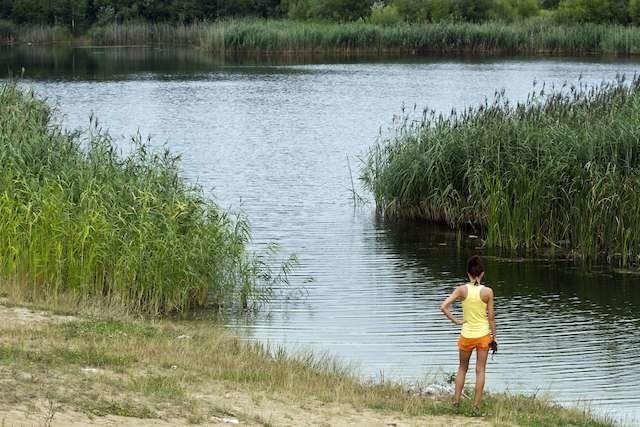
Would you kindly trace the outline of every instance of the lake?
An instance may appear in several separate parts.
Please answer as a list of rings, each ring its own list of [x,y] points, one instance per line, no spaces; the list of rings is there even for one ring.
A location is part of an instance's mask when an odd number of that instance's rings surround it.
[[[227,320],[230,326],[246,338],[280,344],[289,349],[325,352],[357,366],[364,379],[383,377],[408,383],[445,377],[457,369],[456,329],[439,311],[439,304],[456,285],[465,281],[465,261],[471,253],[487,254],[487,283],[495,289],[500,351],[488,364],[487,390],[548,395],[559,403],[586,405],[628,424],[640,423],[640,366],[636,352],[640,343],[640,276],[617,274],[606,270],[586,272],[571,263],[542,260],[510,260],[492,256],[480,248],[481,242],[466,234],[415,224],[388,224],[376,217],[373,203],[353,205],[351,177],[360,196],[372,200],[357,182],[360,160],[381,134],[388,134],[394,115],[430,108],[443,112],[479,103],[502,88],[510,99],[524,100],[534,81],[539,85],[595,83],[640,71],[640,61],[596,58],[402,58],[270,57],[214,58],[194,50],[141,48],[31,48],[0,48],[0,67],[5,76],[23,76],[22,83],[57,106],[59,118],[66,128],[87,128],[91,113],[123,143],[136,132],[182,155],[184,172],[221,205],[246,214],[252,226],[256,251],[273,241],[280,245],[281,258],[294,253],[300,259],[288,289],[257,317]]]

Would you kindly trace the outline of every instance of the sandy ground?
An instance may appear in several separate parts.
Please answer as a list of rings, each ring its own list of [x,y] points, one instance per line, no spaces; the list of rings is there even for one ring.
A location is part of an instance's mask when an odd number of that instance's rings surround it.
[[[364,427],[447,426],[485,426],[489,424],[480,419],[448,417],[425,417],[407,418],[373,412],[369,410],[356,410],[351,407],[336,405],[299,408],[282,405],[271,405],[271,402],[265,402],[260,408],[253,408],[255,415],[261,418],[264,422],[248,421],[240,421],[233,417],[224,418],[214,417],[199,425],[218,426],[230,426],[234,425],[257,426],[267,425],[278,426],[360,426]],[[114,416],[90,417],[82,413],[59,408],[56,412],[49,413],[45,406],[36,411],[20,408],[0,411],[0,426],[22,426],[26,427],[45,426],[64,426],[75,427],[91,425],[100,426],[180,426],[193,425],[186,420],[174,419],[143,419]]]
[[[23,327],[32,327],[44,322],[62,322],[72,320],[75,318],[71,316],[62,316],[40,311],[36,311],[21,307],[8,307],[2,304],[7,302],[0,298],[0,324],[2,328]]]
[[[254,390],[243,390],[232,385],[214,382],[190,397],[199,401],[212,408],[224,408],[225,413],[238,414],[237,418],[233,416],[223,417],[215,416],[206,420],[168,419],[145,419],[114,416],[90,416],[72,409],[35,398],[14,407],[0,408],[0,426],[67,426],[71,427],[92,425],[101,426],[171,426],[194,425],[229,426],[236,425],[257,426],[261,425],[280,426],[365,426],[369,427],[386,426],[484,426],[489,424],[481,418],[453,417],[408,417],[400,414],[356,408],[350,405],[332,403],[328,404],[310,399],[301,399],[289,400],[284,397]],[[5,330],[19,328],[36,328],[49,322],[63,322],[74,318],[18,307],[6,307],[0,302],[0,328]],[[20,382],[6,381],[8,372],[0,365],[1,376],[0,387],[16,387]],[[99,375],[99,369],[89,373]]]

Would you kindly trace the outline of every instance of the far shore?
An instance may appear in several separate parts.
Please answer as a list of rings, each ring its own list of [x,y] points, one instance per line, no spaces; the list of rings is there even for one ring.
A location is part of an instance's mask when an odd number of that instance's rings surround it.
[[[11,31],[0,36],[0,45],[9,46],[35,45],[94,46],[128,47],[135,46],[175,46],[199,48],[217,55],[232,53],[275,55],[313,54],[386,55],[400,54],[420,56],[435,55],[511,55],[586,56],[603,55],[634,57],[640,54],[640,27],[631,26],[586,24],[582,25],[559,25],[547,20],[535,19],[513,23],[489,22],[480,24],[466,23],[453,23],[403,24],[387,26],[359,22],[349,23],[303,22],[284,20],[239,19],[187,25],[164,23],[152,23],[140,22],[92,27],[74,34],[67,27],[15,25]]]

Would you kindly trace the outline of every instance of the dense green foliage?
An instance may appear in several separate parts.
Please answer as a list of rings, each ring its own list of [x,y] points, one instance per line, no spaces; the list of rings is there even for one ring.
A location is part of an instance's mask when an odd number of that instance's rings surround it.
[[[374,193],[378,208],[389,218],[412,218],[447,224],[453,227],[471,227],[482,234],[489,246],[527,252],[561,249],[566,253],[589,260],[603,260],[623,266],[640,264],[640,254],[640,150],[640,78],[627,83],[621,80],[593,88],[581,87],[564,87],[560,90],[541,89],[531,94],[526,102],[512,105],[499,94],[493,102],[446,116],[428,113],[416,124],[407,118],[399,127],[396,136],[382,142],[370,152],[362,177],[369,189]]]
[[[152,44],[177,44],[195,46],[217,53],[242,51],[285,52],[341,52],[468,53],[540,53],[573,54],[599,53],[640,54],[640,28],[616,26],[594,25],[559,26],[545,21],[531,20],[521,23],[506,24],[493,22],[481,24],[442,22],[428,25],[410,24],[383,26],[359,22],[342,24],[306,22],[251,20],[238,20],[188,26],[144,23],[96,28],[89,33],[92,43],[109,45]]]
[[[119,155],[109,136],[94,129],[85,137],[64,132],[51,122],[50,108],[32,95],[24,94],[13,85],[0,87],[0,275],[5,283],[14,283],[28,292],[46,295],[72,294],[81,297],[99,297],[124,304],[138,311],[157,313],[215,304],[245,303],[256,294],[259,265],[247,252],[248,231],[245,222],[233,218],[203,197],[201,191],[185,182],[177,170],[177,159],[168,152],[157,154],[146,144],[135,138],[131,153],[126,156]]]
[[[625,24],[638,21],[638,0],[632,0],[207,0],[203,1],[185,0],[1,0],[0,5],[0,21],[4,20],[19,24],[44,25],[62,25],[76,34],[85,32],[90,26],[100,26],[135,21],[189,23],[239,17],[280,18],[288,17],[295,20],[328,20],[342,22],[361,20],[390,24],[404,22],[484,22],[489,20],[510,21],[541,15],[556,22],[569,23],[591,22],[596,23],[618,23]],[[0,37],[4,25],[0,24]]]

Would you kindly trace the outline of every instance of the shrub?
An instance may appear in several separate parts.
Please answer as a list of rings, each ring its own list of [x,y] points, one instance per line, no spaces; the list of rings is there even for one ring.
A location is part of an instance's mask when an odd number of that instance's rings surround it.
[[[426,14],[429,20],[433,22],[439,22],[447,20],[451,20],[454,13],[454,8],[452,2],[448,0],[427,0],[425,8]]]
[[[403,21],[402,17],[399,12],[396,6],[392,5],[386,5],[372,8],[371,16],[368,18],[368,22],[377,25],[389,26],[392,25],[397,24]]]
[[[458,18],[464,21],[475,22],[481,22],[485,21],[490,17],[495,5],[495,0],[455,0],[455,12]]]
[[[311,19],[328,20],[341,22],[352,21],[368,17],[374,2],[373,0],[291,0],[287,5],[287,14],[291,19],[302,20]]]
[[[15,39],[16,34],[16,30],[15,26],[12,22],[5,20],[0,19],[0,43],[4,43],[11,42]]]
[[[394,0],[391,4],[395,7],[402,19],[407,22],[423,22],[429,19],[427,10],[429,1],[427,0]]]
[[[538,0],[497,0],[491,12],[491,18],[495,20],[510,21],[517,19],[524,19],[536,16],[540,13],[540,5]]]
[[[640,24],[640,0],[630,0],[629,4],[628,13],[631,20],[634,24]]]
[[[606,23],[621,19],[617,14],[617,3],[613,0],[562,0],[559,5],[557,15],[560,21],[565,23],[580,22]]]

